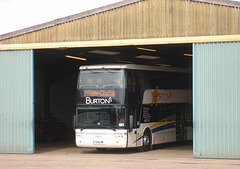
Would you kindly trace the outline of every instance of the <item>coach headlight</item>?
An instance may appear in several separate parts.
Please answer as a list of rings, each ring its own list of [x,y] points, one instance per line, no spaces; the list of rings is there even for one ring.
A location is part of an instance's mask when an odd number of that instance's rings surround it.
[[[80,137],[81,138],[83,133],[84,132],[82,132],[78,130],[75,132],[76,136],[76,137]]]

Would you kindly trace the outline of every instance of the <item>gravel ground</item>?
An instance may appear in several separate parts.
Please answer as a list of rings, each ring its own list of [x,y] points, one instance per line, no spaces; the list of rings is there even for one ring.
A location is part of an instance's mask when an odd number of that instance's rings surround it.
[[[110,149],[103,153],[99,153],[94,149],[78,148],[71,142],[58,142],[56,143],[40,144],[36,145],[36,150],[35,154],[0,154],[0,169],[76,169],[114,169],[154,169],[158,168],[167,169],[169,168],[174,169],[192,169],[196,168],[205,169],[240,169],[240,160],[220,159],[193,159],[192,143],[185,143],[181,144],[177,143],[167,144],[156,147],[152,150],[147,152],[139,152],[135,149]]]

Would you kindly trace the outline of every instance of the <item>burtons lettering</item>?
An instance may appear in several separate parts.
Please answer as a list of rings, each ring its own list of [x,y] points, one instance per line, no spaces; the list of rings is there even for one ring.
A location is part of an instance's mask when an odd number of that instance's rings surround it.
[[[86,97],[86,104],[108,104],[112,103],[112,98],[111,97],[107,98],[94,98]]]

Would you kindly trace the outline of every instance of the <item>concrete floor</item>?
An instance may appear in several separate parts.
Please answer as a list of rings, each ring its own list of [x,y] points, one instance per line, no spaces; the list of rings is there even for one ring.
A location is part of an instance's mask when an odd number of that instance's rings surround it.
[[[154,150],[146,152],[139,152],[135,149],[112,149],[102,153],[98,153],[95,149],[79,148],[76,147],[73,142],[55,142],[57,143],[39,144],[36,145],[36,154],[0,154],[0,169],[70,169],[95,169],[143,169],[150,168],[154,169],[159,168],[168,169],[190,169],[194,168],[207,169],[227,169],[229,168],[234,169],[240,168],[240,160],[218,159],[193,159],[192,143],[186,143],[180,144],[178,143],[156,146]]]

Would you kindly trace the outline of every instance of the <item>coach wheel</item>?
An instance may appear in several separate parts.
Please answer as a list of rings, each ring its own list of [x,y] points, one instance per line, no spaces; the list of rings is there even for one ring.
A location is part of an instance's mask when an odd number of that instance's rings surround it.
[[[150,133],[147,129],[144,133],[142,140],[143,141],[142,145],[143,143],[142,147],[139,147],[138,150],[141,151],[147,151],[151,149],[152,149],[151,133]]]

